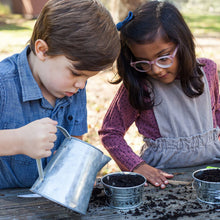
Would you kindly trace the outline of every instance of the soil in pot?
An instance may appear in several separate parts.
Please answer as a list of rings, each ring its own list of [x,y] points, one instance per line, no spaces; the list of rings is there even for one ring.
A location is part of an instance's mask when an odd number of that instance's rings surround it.
[[[126,175],[116,174],[114,175],[110,175],[103,179],[103,182],[108,185],[116,187],[130,187],[137,186],[144,183],[145,179],[141,176],[137,175]]]
[[[220,169],[208,169],[203,171],[197,173],[195,176],[197,179],[204,181],[211,182],[220,182]]]

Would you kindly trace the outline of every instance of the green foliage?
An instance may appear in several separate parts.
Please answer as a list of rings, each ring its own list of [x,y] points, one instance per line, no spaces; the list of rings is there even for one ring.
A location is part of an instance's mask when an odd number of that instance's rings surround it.
[[[9,14],[8,15],[4,15],[0,16],[0,34],[1,38],[0,45],[0,51],[1,57],[4,57],[4,54],[9,54],[19,52],[24,48],[31,36],[35,20],[28,20],[24,19],[21,15]]]
[[[183,15],[187,23],[191,29],[195,36],[201,35],[216,36],[216,37],[219,36],[220,38],[220,15],[204,15],[200,14],[184,13]]]
[[[0,16],[3,15],[10,14],[11,12],[9,6],[5,5],[4,5],[0,3]]]
[[[180,10],[181,12],[188,13],[197,13],[214,14],[219,15],[220,13],[220,4],[219,0],[210,0],[212,1],[204,0],[167,0],[169,1],[176,5]]]

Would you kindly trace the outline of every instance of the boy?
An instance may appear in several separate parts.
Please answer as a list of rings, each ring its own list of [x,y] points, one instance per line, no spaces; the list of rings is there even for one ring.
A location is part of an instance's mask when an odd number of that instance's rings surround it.
[[[56,136],[57,129],[56,126],[58,124],[64,127],[73,136],[80,138],[87,130],[86,92],[85,87],[87,79],[98,73],[98,72],[111,66],[119,54],[120,46],[117,30],[110,14],[98,0],[49,0],[42,10],[36,22],[29,45],[20,53],[7,58],[0,63],[0,167],[0,188],[31,187],[38,176],[37,168],[35,159],[41,158],[44,167],[51,158],[51,156],[65,138],[59,131]]]

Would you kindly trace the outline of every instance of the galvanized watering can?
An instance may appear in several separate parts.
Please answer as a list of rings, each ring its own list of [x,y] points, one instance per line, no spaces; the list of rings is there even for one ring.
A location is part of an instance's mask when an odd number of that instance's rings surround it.
[[[40,195],[50,200],[81,214],[86,214],[89,202],[91,196],[97,173],[103,166],[111,160],[111,158],[103,154],[103,152],[91,145],[87,143],[76,138],[70,136],[69,134],[63,127],[57,126],[65,136],[65,139],[59,147],[57,151],[43,171],[41,160],[37,159],[37,163],[39,175],[39,177],[31,188],[31,191]]]

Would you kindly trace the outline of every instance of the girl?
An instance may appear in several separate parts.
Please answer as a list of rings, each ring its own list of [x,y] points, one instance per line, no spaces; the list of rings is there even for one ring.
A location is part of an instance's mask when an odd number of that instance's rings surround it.
[[[143,175],[154,185],[163,188],[168,184],[168,179],[174,176],[157,168],[167,168],[184,167],[220,161],[220,144],[218,139],[220,122],[218,77],[216,64],[208,59],[196,59],[194,42],[193,36],[178,9],[169,2],[149,1],[133,12],[130,12],[127,18],[116,26],[120,29],[121,51],[117,63],[119,78],[115,83],[123,82],[108,110],[103,122],[102,128],[99,132],[103,144],[121,169],[125,171],[133,171]],[[140,156],[136,155],[124,140],[124,135],[134,121],[139,131],[144,137],[145,143],[142,148]]]

